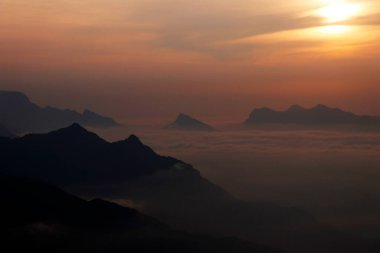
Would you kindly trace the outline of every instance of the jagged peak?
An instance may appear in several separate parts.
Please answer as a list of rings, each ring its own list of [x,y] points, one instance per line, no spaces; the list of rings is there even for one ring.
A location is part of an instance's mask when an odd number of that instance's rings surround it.
[[[87,130],[78,123],[74,123],[67,127],[59,129],[48,133],[42,134],[28,134],[20,139],[27,142],[38,142],[44,145],[56,145],[57,142],[63,145],[71,144],[73,148],[81,148],[83,144],[87,145],[86,148],[95,148],[99,144],[107,144],[108,142],[101,138],[96,134]]]
[[[273,112],[274,110],[268,107],[258,107],[260,108],[255,108],[252,113],[263,112]]]
[[[214,128],[207,124],[197,119],[183,113],[179,113],[179,114],[175,121],[166,127],[167,129],[194,130],[212,131]]]
[[[177,115],[177,120],[184,119],[189,119],[194,120],[194,118],[188,115],[183,113],[179,113],[178,117]]]
[[[287,111],[301,111],[305,110],[305,108],[297,104],[290,106]]]
[[[32,103],[26,94],[23,93],[18,91],[9,91],[4,90],[0,91],[0,97],[1,97],[3,101],[12,102],[17,102],[27,104],[32,104]]]
[[[140,138],[133,134],[132,134],[126,139],[121,141],[113,142],[112,145],[117,148],[121,148],[121,150],[129,149],[128,150],[128,152],[144,154],[156,155],[156,154],[153,150],[153,149],[143,143],[140,139]]]
[[[318,104],[316,105],[311,109],[315,109],[322,110],[323,109],[324,110],[329,109],[329,110],[333,109],[325,105],[321,104]]]
[[[62,130],[68,130],[83,131],[81,132],[85,131],[88,132],[85,128],[78,123],[74,122],[76,123],[74,123],[69,126],[65,128],[59,129]]]
[[[140,139],[140,138],[133,134],[131,134],[125,141],[129,143],[141,145],[144,145]]]
[[[78,140],[83,139],[97,141],[101,142],[105,142],[104,140],[100,138],[97,134],[94,133],[89,131],[78,123],[74,123],[69,126],[65,128],[59,129],[48,134],[49,135],[64,137],[68,139]]]
[[[197,119],[190,116],[186,114],[182,113],[180,113],[177,118],[175,122],[178,123],[193,123],[202,124],[206,125],[206,124]]]
[[[12,91],[4,90],[0,90],[0,95],[9,95],[16,96],[21,98],[21,97],[26,99],[29,100],[27,96],[23,93],[18,91]]]
[[[83,115],[88,114],[94,114],[98,115],[98,114],[88,109],[84,109],[82,114],[85,114]]]

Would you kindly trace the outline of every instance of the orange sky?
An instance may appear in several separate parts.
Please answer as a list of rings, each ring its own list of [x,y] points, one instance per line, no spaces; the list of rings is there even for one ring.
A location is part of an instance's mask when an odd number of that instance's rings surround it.
[[[165,121],[172,118],[180,111],[214,121],[242,121],[255,106],[270,106],[280,109],[294,103],[310,106],[317,103],[324,103],[360,113],[380,114],[380,4],[375,0],[305,0],[193,0],[55,0],[0,0],[0,89],[24,91],[35,101],[43,105],[49,104],[77,109],[90,108],[126,121]]]

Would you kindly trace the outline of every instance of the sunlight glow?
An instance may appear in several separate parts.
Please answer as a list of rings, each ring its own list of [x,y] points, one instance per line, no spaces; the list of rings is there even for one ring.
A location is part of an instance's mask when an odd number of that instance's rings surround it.
[[[340,25],[331,25],[327,26],[323,26],[319,28],[318,29],[319,32],[323,34],[330,35],[340,35],[347,32],[351,30],[350,28],[351,28],[350,26]]]
[[[326,2],[326,6],[316,10],[316,14],[321,17],[324,18],[327,23],[335,23],[349,20],[356,16],[360,13],[362,9],[360,5],[358,4],[350,3],[343,1],[323,1]]]

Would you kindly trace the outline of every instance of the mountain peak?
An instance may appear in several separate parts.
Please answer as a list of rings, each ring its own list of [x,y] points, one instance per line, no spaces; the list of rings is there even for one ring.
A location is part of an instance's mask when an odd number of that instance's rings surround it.
[[[63,132],[61,131],[76,133],[90,133],[87,130],[78,123],[74,123],[69,126],[65,128],[63,128],[59,130],[56,131],[60,131]]]
[[[73,124],[65,128],[59,129],[48,134],[60,138],[65,138],[68,140],[76,141],[81,142],[86,141],[84,142],[104,143],[105,141],[98,136],[98,135],[94,133],[89,131],[78,123],[73,123]]]
[[[209,125],[202,122],[190,116],[183,113],[179,113],[179,114],[175,121],[166,127],[167,129],[182,130],[190,130],[207,131],[211,131],[215,129]]]
[[[311,109],[322,110],[326,110],[326,109],[330,110],[333,109],[325,105],[321,104],[317,104],[316,106]]]
[[[301,111],[305,110],[305,108],[301,106],[296,104],[297,105],[293,105],[288,108],[288,111]]]
[[[251,112],[254,113],[269,113],[274,112],[274,110],[268,107],[259,107],[261,108],[256,108]]]
[[[103,117],[99,115],[99,114],[88,109],[85,109],[82,114],[84,116],[99,117]]]
[[[90,111],[92,110],[86,109],[83,111],[83,114],[92,114],[95,112]]]
[[[135,135],[133,134],[129,136],[126,140],[126,142],[133,144],[143,145],[142,141]]]
[[[16,100],[26,102],[30,102],[29,98],[23,93],[18,91],[6,91],[2,90],[4,91],[0,91],[0,97],[3,99]]]
[[[190,120],[188,119],[192,120],[196,120],[195,119],[188,115],[183,113],[179,113],[178,118],[177,116],[177,121],[180,120]]]
[[[80,148],[83,144],[92,146],[95,144],[103,144],[107,142],[98,136],[98,135],[87,130],[78,123],[73,123],[73,124],[65,128],[60,129],[50,132],[46,134],[30,134],[23,137],[22,139],[26,141],[31,141],[38,140],[46,144],[51,145],[57,142],[62,143],[60,144],[66,143],[70,143],[75,146],[76,144],[76,148]]]
[[[345,125],[350,126],[355,125],[372,126],[377,127],[380,123],[380,119],[371,116],[361,117],[351,112],[347,112],[340,109],[331,107],[321,104],[317,104],[316,106],[306,109],[298,105],[294,105],[283,111],[277,111],[265,108],[259,109],[255,109],[243,124],[253,126],[258,125],[262,126],[266,124],[274,125],[273,124],[289,126],[299,125],[315,127],[328,126],[343,126]]]
[[[75,122],[79,123],[86,126],[97,127],[113,127],[118,125],[112,118],[103,116],[94,112],[87,110],[82,113],[69,109],[62,109],[49,106],[45,107],[41,107],[34,103],[23,93],[15,91],[0,91],[0,122],[10,128],[10,130],[16,134],[49,132],[50,131],[64,127]]]

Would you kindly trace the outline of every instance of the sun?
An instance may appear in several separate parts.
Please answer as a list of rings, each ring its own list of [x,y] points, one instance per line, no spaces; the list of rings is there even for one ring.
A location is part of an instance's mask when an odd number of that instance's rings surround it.
[[[324,1],[326,4],[326,6],[316,10],[316,14],[321,17],[325,19],[326,23],[334,23],[341,22],[349,20],[353,18],[359,14],[361,10],[361,6],[359,4],[351,3],[346,2],[346,1],[333,0],[331,1]]]

